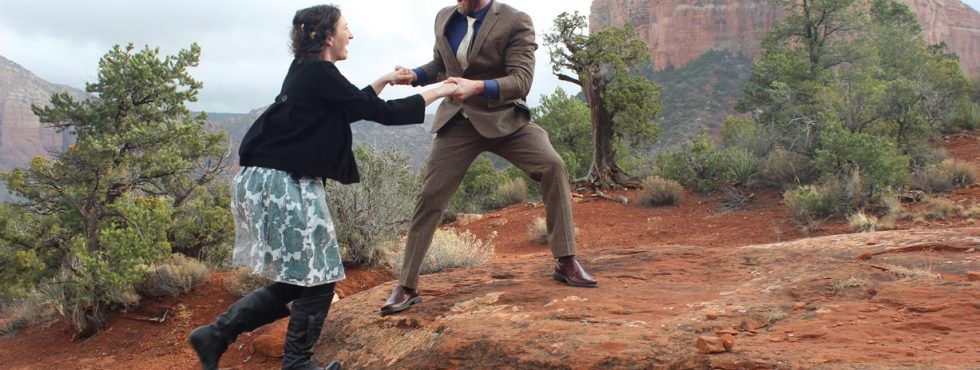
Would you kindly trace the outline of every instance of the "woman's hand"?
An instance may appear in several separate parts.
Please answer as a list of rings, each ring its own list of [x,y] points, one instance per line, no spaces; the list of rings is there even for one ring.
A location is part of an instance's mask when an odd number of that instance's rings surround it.
[[[396,67],[396,69],[381,76],[371,85],[376,94],[380,94],[386,85],[406,85],[411,83],[415,78],[415,74],[410,70]]]
[[[425,101],[425,105],[428,105],[438,99],[447,97],[452,95],[457,92],[458,86],[455,82],[447,80],[438,86],[434,88],[428,90],[422,93],[422,95]]]

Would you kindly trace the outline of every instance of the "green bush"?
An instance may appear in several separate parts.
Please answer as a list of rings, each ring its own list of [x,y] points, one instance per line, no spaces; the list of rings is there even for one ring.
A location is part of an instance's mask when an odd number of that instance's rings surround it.
[[[730,147],[743,148],[756,157],[763,157],[770,152],[775,143],[775,138],[764,126],[758,125],[752,118],[742,118],[730,116],[725,118],[725,123],[722,132],[723,141],[726,147]]]
[[[176,297],[191,290],[204,282],[208,279],[208,268],[200,261],[178,254],[172,254],[170,258],[154,265],[148,272],[146,277],[136,288],[138,293],[144,296],[158,297],[163,296]]]
[[[761,164],[759,158],[744,148],[734,147],[729,147],[721,151],[721,161],[725,171],[723,176],[723,180],[731,185],[740,187],[751,188],[757,184],[761,170]]]
[[[464,176],[459,188],[450,201],[450,210],[457,213],[481,213],[496,207],[494,196],[497,190],[508,178],[505,172],[497,170],[491,160],[484,155],[480,155],[471,165]]]
[[[668,205],[678,205],[683,195],[683,188],[678,182],[671,180],[658,177],[649,177],[643,180],[643,189],[640,198],[640,204],[648,207],[652,207]]]
[[[788,151],[780,145],[768,153],[760,165],[759,182],[766,187],[780,189],[794,188],[802,184],[807,184],[813,182],[817,176],[817,172],[811,160],[807,157],[799,153]]]
[[[662,177],[676,181],[686,187],[703,194],[712,192],[718,189],[724,180],[727,173],[725,159],[714,143],[705,135],[700,135],[688,143],[675,150],[668,150],[660,153],[655,161],[658,173]]]
[[[827,218],[840,212],[843,206],[839,197],[839,188],[816,185],[803,185],[794,190],[788,190],[783,195],[783,200],[785,205],[797,221],[802,224],[807,225],[811,224],[819,220]]]
[[[816,166],[824,178],[834,177],[838,178],[859,170],[864,187],[861,190],[869,197],[873,197],[889,188],[894,189],[900,188],[908,182],[910,160],[908,156],[900,154],[894,141],[887,138],[863,133],[854,133],[842,127],[838,124],[833,124],[823,131],[820,137],[820,147],[816,150],[815,159]]]
[[[410,168],[407,156],[396,151],[378,152],[368,146],[361,146],[355,150],[362,182],[351,185],[345,185],[332,181],[327,182],[326,191],[344,261],[348,264],[356,266],[382,265],[386,260],[384,245],[399,238],[406,230],[414,209],[416,197],[419,190],[419,179]]]

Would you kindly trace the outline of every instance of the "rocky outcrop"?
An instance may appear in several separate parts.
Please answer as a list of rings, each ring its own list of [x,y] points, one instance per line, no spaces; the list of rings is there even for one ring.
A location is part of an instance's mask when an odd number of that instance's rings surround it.
[[[763,0],[673,0],[663,1],[641,0],[593,0],[589,25],[593,29],[600,29],[609,25],[622,26],[628,22],[635,26],[641,38],[648,43],[655,67],[659,70],[672,66],[681,67],[696,59],[705,52],[712,49],[741,53],[754,58],[760,54],[761,38],[783,14],[779,6]],[[950,51],[959,55],[965,72],[975,78],[980,77],[980,13],[957,0],[899,0],[911,8],[917,15],[928,43],[946,42]]]
[[[980,12],[957,0],[900,0],[916,13],[927,41],[931,43],[945,42],[949,50],[957,54],[967,75],[973,78],[980,78]]]
[[[31,110],[31,104],[43,105],[49,102],[51,94],[68,91],[73,97],[81,99],[87,95],[83,92],[66,86],[53,84],[43,80],[10,60],[0,57],[0,171],[6,171],[16,167],[26,166],[33,157],[53,151],[62,151],[71,140],[69,135],[43,126]]]
[[[545,253],[496,260],[488,266],[428,275],[422,278],[423,303],[403,313],[382,318],[377,311],[392,287],[392,282],[342,299],[332,310],[317,349],[316,359],[324,363],[337,358],[354,369],[418,368],[599,369],[669,368],[690,369],[775,369],[807,364],[830,368],[854,364],[870,368],[895,368],[927,363],[938,368],[976,367],[979,323],[974,319],[980,311],[980,282],[969,281],[966,274],[980,266],[980,228],[967,228],[838,235],[773,244],[730,248],[683,246],[633,246],[592,251],[579,256],[601,282],[598,289],[571,288],[553,282],[550,276],[550,255]]]

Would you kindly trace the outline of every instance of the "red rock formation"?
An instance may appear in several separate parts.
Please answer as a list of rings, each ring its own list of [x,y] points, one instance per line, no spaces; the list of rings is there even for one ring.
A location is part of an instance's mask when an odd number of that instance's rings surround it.
[[[78,90],[44,81],[20,66],[0,56],[0,171],[6,171],[16,167],[25,167],[33,157],[53,151],[60,151],[70,139],[66,134],[59,133],[49,128],[45,128],[31,110],[31,104],[44,104],[49,102],[51,95],[58,92],[69,91],[77,98],[83,97],[84,93]]]
[[[729,1],[719,0],[673,0],[667,1],[635,0],[594,0],[591,8],[590,25],[593,30],[611,25],[620,26],[628,22],[636,26],[640,37],[648,42],[653,63],[659,70],[669,66],[680,67],[692,61],[709,49],[723,49],[745,54],[754,58],[759,55],[761,38],[782,15],[782,9],[766,1],[750,0]],[[975,78],[980,76],[980,13],[957,0],[900,0],[911,8],[918,16],[928,43],[945,41],[951,51],[959,55],[966,73]]]

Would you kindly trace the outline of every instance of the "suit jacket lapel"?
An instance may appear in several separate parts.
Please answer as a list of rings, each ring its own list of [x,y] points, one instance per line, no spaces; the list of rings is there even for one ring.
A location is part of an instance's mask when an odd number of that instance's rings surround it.
[[[445,36],[446,26],[453,15],[456,11],[454,9],[444,13],[440,19],[438,19],[436,30],[436,38],[440,53],[442,55],[443,63],[447,68],[447,74],[449,71],[449,65],[453,66],[453,70],[460,71],[461,67],[452,49],[447,37]]]
[[[498,18],[497,12],[498,12],[496,0],[491,4],[491,8],[485,16],[482,24],[474,42],[473,43],[467,53],[467,58],[472,61],[475,56],[479,55],[479,51],[492,31],[494,26],[497,22]]]

